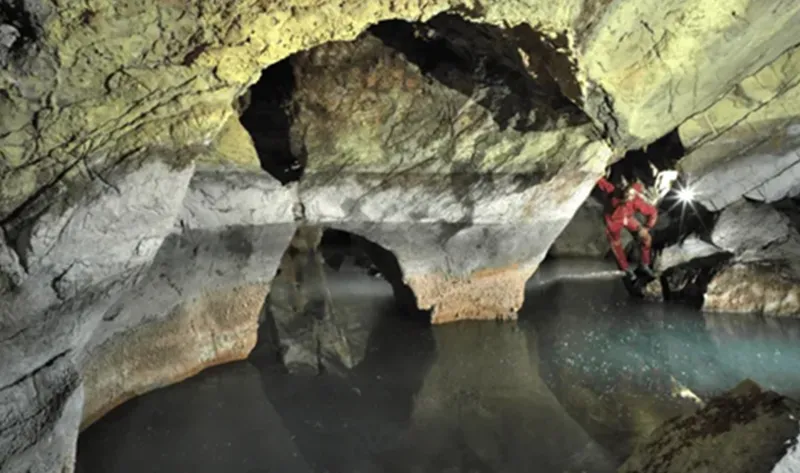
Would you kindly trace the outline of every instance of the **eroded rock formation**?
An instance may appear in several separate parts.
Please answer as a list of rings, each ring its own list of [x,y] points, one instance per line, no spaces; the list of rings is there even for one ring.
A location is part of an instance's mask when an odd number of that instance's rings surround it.
[[[714,312],[758,313],[773,316],[786,316],[800,314],[800,232],[789,216],[768,204],[741,200],[721,211],[703,239],[693,236],[673,246],[665,248],[657,260],[657,267],[664,272],[661,281],[668,296],[677,299],[693,298],[699,300],[704,310]]]
[[[472,25],[456,17],[437,17],[423,29],[404,23],[386,23],[352,43],[333,43],[299,55],[295,61],[294,119],[291,131],[293,148],[302,156],[306,168],[298,189],[307,220],[361,235],[394,253],[421,309],[433,309],[433,323],[475,318],[513,318],[522,304],[524,284],[591,188],[596,175],[604,167],[609,151],[584,113],[560,95],[556,84],[530,79],[514,45],[497,29]]]
[[[522,303],[522,286],[588,193],[609,159],[652,141],[714,104],[720,96],[796,44],[800,4],[783,0],[739,0],[730,5],[698,0],[626,2],[572,1],[479,2],[450,0],[427,2],[250,2],[164,1],[65,3],[51,0],[1,1],[0,6],[0,357],[0,471],[69,471],[78,425],[128,397],[186,376],[204,366],[247,355],[263,296],[299,223],[338,228],[363,236],[394,253],[420,308],[432,308],[435,323],[467,318],[511,318]],[[306,49],[290,63],[296,80],[288,149],[304,168],[299,182],[285,186],[258,168],[255,151],[236,118],[240,99],[266,67]],[[470,18],[471,24],[448,16],[423,24],[385,26],[362,35],[366,27],[390,18],[424,22],[445,11]],[[123,379],[106,371],[126,356],[131,370]],[[795,192],[770,181],[768,196]],[[789,80],[772,103],[788,98]],[[438,56],[426,58],[420,51],[436,48]],[[771,65],[789,77],[789,66]],[[791,120],[780,118],[791,136]],[[168,350],[150,358],[158,345]]]
[[[646,442],[642,443],[620,469],[620,473],[680,472],[685,473],[720,471],[735,473],[790,472],[795,470],[800,459],[797,449],[797,441],[800,434],[800,406],[795,401],[770,391],[763,391],[754,383],[746,381],[724,395],[711,400],[695,414],[675,418],[665,423],[653,432]]]

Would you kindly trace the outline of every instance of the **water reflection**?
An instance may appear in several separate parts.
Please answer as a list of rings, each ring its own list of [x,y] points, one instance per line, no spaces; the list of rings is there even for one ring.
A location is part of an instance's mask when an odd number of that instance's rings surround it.
[[[432,328],[436,345],[436,354],[414,399],[410,429],[403,456],[397,458],[413,458],[413,465],[398,464],[394,471],[429,472],[473,472],[591,471],[600,473],[614,470],[614,465],[601,449],[565,411],[538,375],[538,358],[535,333],[522,331],[516,324],[464,323]]]
[[[737,314],[704,314],[705,326],[718,353],[718,358],[735,377],[742,378],[749,377],[763,386],[794,398],[800,399],[800,320],[784,318],[765,318],[759,315]]]
[[[405,314],[383,313],[369,337],[364,362],[343,375],[289,376],[268,356],[255,356],[249,361],[211,369],[186,382],[154,392],[123,405],[86,431],[79,440],[78,471],[84,473],[211,471],[270,472],[439,473],[613,471],[635,442],[669,417],[696,409],[695,402],[674,395],[684,386],[704,397],[729,389],[746,376],[788,394],[800,394],[799,322],[742,316],[703,315],[681,307],[630,300],[618,279],[557,282],[561,270],[549,268],[531,286],[519,324],[465,323],[431,327]],[[343,291],[360,286],[355,282],[331,286]]]

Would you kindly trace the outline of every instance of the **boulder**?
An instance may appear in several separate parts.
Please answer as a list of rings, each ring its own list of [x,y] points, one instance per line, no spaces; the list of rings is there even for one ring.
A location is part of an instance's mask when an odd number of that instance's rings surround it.
[[[632,455],[619,469],[618,473],[697,473],[704,472],[757,473],[795,472],[800,459],[797,444],[800,433],[800,406],[797,402],[771,391],[762,391],[760,387],[751,381],[746,381],[724,395],[712,399],[701,409],[694,414],[678,417],[665,422],[637,447]]]
[[[800,314],[800,234],[788,216],[766,204],[742,201],[725,209],[720,215],[711,236],[712,242],[733,254],[730,264],[716,274],[710,282],[705,295],[704,310],[719,312],[757,312],[762,314],[783,316]]]
[[[560,258],[571,257],[602,257],[610,252],[610,247],[605,232],[605,224],[603,218],[603,205],[596,200],[590,197],[578,209],[569,223],[551,245],[549,252],[549,256]],[[628,240],[622,244],[628,244],[631,238],[626,231],[623,235]]]
[[[711,312],[758,313],[766,315],[794,315],[800,313],[800,235],[792,217],[768,204],[741,200],[719,213],[705,241],[697,236],[690,236],[681,242],[664,249],[656,260],[656,268],[663,273],[664,293],[668,298],[698,301],[704,310]]]
[[[726,250],[711,243],[706,242],[695,235],[691,235],[684,240],[672,245],[666,247],[660,252],[654,262],[654,269],[660,272],[663,272],[692,262],[726,254]]]

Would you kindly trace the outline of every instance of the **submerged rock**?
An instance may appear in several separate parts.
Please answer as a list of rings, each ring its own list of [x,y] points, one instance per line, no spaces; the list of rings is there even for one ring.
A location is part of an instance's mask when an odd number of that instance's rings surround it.
[[[631,456],[619,469],[619,473],[694,473],[707,472],[746,473],[788,473],[796,470],[800,460],[797,444],[800,434],[800,404],[771,391],[763,391],[754,382],[746,381],[724,395],[712,399],[695,414],[679,417],[666,422],[654,431],[645,442],[639,445]]]

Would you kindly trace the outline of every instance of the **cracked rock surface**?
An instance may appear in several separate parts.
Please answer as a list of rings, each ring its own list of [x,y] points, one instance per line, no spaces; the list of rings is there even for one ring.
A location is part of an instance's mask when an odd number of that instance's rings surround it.
[[[582,203],[610,159],[652,141],[727,97],[769,71],[791,77],[800,22],[800,3],[788,0],[736,0],[725,5],[703,0],[616,2],[597,0],[486,2],[435,0],[430,2],[320,1],[229,2],[144,0],[136,2],[0,1],[0,441],[0,472],[70,470],[78,428],[122,400],[187,376],[205,366],[246,356],[254,343],[253,332],[273,276],[299,223],[332,227],[358,234],[393,252],[420,308],[433,310],[434,323],[471,318],[513,318],[522,301],[523,285]],[[285,186],[259,169],[252,143],[237,119],[238,102],[266,67],[302,51],[292,62],[296,83],[290,145],[305,166],[301,181]],[[718,206],[746,195],[768,201],[795,193],[791,162],[796,123],[791,101],[797,88],[787,79],[777,79],[773,88],[719,123],[757,123],[753,143],[770,134],[770,123],[784,130],[785,141],[770,148],[750,147],[771,171],[741,185]],[[739,133],[740,128],[713,125],[731,134],[695,145],[694,153]],[[366,27],[395,18],[415,23],[381,25],[365,34]],[[735,263],[755,272],[752,259]],[[786,308],[796,299],[787,288]],[[425,49],[439,54],[426,62]],[[724,167],[714,158],[713,173]]]
[[[773,202],[800,194],[800,115],[797,111],[800,106],[800,47],[790,50],[770,64],[738,84],[711,107],[681,125],[678,131],[689,154],[681,160],[681,167],[690,177],[691,184],[697,191],[699,203],[711,209],[722,210],[742,197],[765,202]]]

